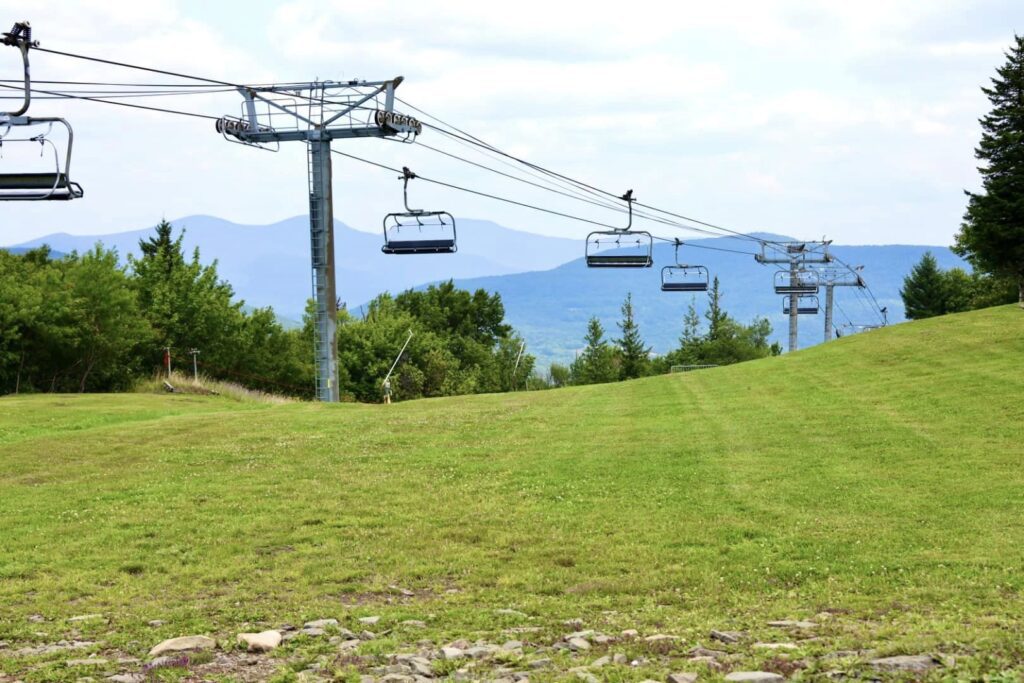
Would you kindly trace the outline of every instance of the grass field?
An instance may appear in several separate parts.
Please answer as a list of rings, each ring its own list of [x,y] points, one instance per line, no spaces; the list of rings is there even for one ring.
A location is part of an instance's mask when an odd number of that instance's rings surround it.
[[[877,330],[783,357],[723,368],[622,383],[542,392],[435,399],[386,406],[246,403],[215,397],[144,395],[23,396],[0,399],[0,642],[0,679],[71,680],[121,671],[110,654],[139,657],[163,638],[204,632],[229,642],[236,633],[331,616],[356,631],[360,616],[380,615],[379,637],[363,645],[365,654],[392,652],[420,640],[485,639],[501,644],[503,629],[526,625],[529,640],[541,647],[559,640],[572,617],[605,634],[629,629],[680,636],[672,645],[613,643],[641,665],[604,667],[594,675],[609,682],[659,678],[671,670],[694,670],[710,681],[730,669],[767,669],[810,680],[836,668],[858,677],[871,656],[932,653],[944,663],[923,676],[969,679],[985,673],[1024,671],[1024,311],[1004,307]],[[302,637],[275,652],[285,679],[315,659],[342,678],[355,670],[323,641]],[[685,652],[708,641],[709,629],[746,630],[750,638],[730,647],[721,672],[686,661]],[[571,679],[581,657],[550,651],[565,666],[531,672],[531,680]],[[96,643],[74,653],[26,654],[25,648],[65,638]],[[809,619],[820,624],[811,634],[782,633],[765,625],[770,619]],[[65,661],[93,652],[109,658],[107,666],[84,670]],[[779,652],[750,644],[781,639],[798,647]],[[426,628],[401,627],[402,620],[424,620]],[[67,618],[94,613],[104,617],[72,622]],[[189,678],[182,669],[158,676]]]

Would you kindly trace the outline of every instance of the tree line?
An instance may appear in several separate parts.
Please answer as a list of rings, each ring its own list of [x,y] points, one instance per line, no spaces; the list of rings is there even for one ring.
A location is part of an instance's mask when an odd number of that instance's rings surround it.
[[[553,363],[550,370],[551,383],[556,386],[572,384],[579,385],[620,381],[669,372],[674,365],[724,365],[781,354],[781,345],[767,341],[773,329],[766,318],[756,318],[749,326],[736,321],[722,308],[722,292],[717,276],[708,292],[708,305],[703,322],[698,314],[695,302],[691,301],[682,322],[682,329],[678,347],[663,355],[653,357],[651,348],[644,343],[634,313],[631,294],[627,296],[621,307],[622,319],[617,324],[621,335],[609,341],[605,339],[605,331],[597,317],[590,318],[584,340],[585,346],[569,367]]]
[[[917,319],[1018,301],[1024,308],[1024,37],[1016,35],[1005,64],[999,68],[989,87],[981,88],[991,104],[991,110],[980,121],[982,136],[974,155],[983,164],[978,168],[982,181],[982,192],[966,192],[969,201],[952,250],[972,266],[972,274],[958,268],[942,272],[932,254],[926,253],[906,277],[901,292],[908,318]]]
[[[163,220],[151,237],[140,240],[138,258],[130,255],[122,265],[116,252],[98,245],[83,254],[73,253],[56,259],[46,246],[16,255],[0,249],[0,393],[123,391],[163,370],[167,352],[177,367],[191,370],[193,348],[201,374],[272,392],[311,398],[313,383],[313,308],[309,305],[301,328],[285,329],[270,308],[247,309],[217,272],[217,263],[202,264],[198,247],[188,256],[183,248],[184,230],[175,238],[172,226]],[[380,401],[380,385],[410,329],[413,339],[396,369],[392,382],[396,399],[508,390],[522,383],[533,371],[534,357],[520,353],[522,340],[504,320],[504,308],[499,295],[458,290],[450,281],[424,290],[376,297],[361,320],[342,308],[339,312],[339,386],[347,400]]]

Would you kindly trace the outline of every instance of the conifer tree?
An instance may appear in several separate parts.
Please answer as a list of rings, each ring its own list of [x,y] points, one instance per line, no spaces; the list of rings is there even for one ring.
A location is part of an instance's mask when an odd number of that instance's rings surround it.
[[[618,380],[618,371],[615,364],[614,351],[604,339],[604,330],[597,317],[592,317],[588,323],[588,328],[585,340],[586,346],[571,366],[570,371],[573,384],[589,384],[610,382]]]
[[[1019,303],[1024,307],[1024,37],[1015,35],[1015,42],[1007,55],[1007,62],[998,70],[990,88],[981,88],[992,104],[992,109],[980,122],[983,134],[974,155],[985,164],[979,168],[982,178],[983,191],[979,193],[966,192],[969,198],[964,219],[953,250],[970,262],[975,269],[998,276],[1012,277],[1017,283]]]
[[[926,252],[905,278],[900,293],[904,303],[906,317],[911,320],[922,319],[945,314],[947,310],[947,286],[945,278],[931,252]]]
[[[622,321],[617,324],[621,331],[622,337],[613,340],[621,360],[620,373],[620,379],[630,379],[645,376],[648,372],[651,347],[646,347],[640,335],[639,328],[635,321],[631,293],[629,293],[623,303],[621,309]]]

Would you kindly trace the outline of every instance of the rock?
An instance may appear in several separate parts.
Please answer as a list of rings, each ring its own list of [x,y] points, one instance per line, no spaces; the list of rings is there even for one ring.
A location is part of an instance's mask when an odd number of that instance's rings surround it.
[[[491,645],[473,646],[464,652],[466,656],[473,659],[482,659],[492,656],[497,650],[496,646]]]
[[[590,643],[583,637],[576,637],[568,639],[568,645],[571,650],[576,651],[585,651],[590,649],[591,647]]]
[[[359,647],[362,643],[362,641],[355,639],[350,639],[342,642],[338,646],[340,651],[346,651],[355,649]]]
[[[325,629],[320,627],[309,627],[307,626],[296,632],[290,632],[290,634],[294,633],[296,635],[303,634],[312,637],[317,637],[325,635],[326,633]]]
[[[808,621],[778,620],[776,621],[768,621],[767,625],[771,627],[781,628],[812,629],[817,627],[817,623]]]
[[[635,629],[626,629],[621,632],[620,636],[625,639],[633,639],[639,637],[639,632]]]
[[[106,659],[100,658],[87,658],[83,659],[69,660],[65,663],[67,667],[88,666],[105,666],[110,662]]]
[[[874,659],[869,662],[874,668],[884,671],[903,671],[922,672],[935,667],[937,663],[934,658],[928,655],[903,655]]]
[[[620,653],[615,653],[612,658],[612,662],[616,665],[624,666],[628,664],[628,658],[624,654]]]
[[[359,638],[363,640],[373,640],[376,638],[376,634],[368,630],[364,630],[359,633]]]
[[[448,644],[447,646],[450,647],[457,648],[461,650],[465,650],[471,647],[471,643],[467,640],[463,639],[459,639]]]
[[[590,668],[601,668],[608,665],[611,661],[611,658],[607,656],[603,656],[594,661],[590,664]]]
[[[746,637],[746,633],[738,631],[724,631],[712,630],[709,634],[712,639],[727,643],[736,643]]]
[[[658,642],[677,640],[680,638],[678,636],[663,634],[655,634],[644,638],[645,642],[653,643]]]
[[[152,660],[145,668],[147,670],[151,670],[161,668],[171,668],[186,667],[189,661],[187,656],[178,657],[166,656],[161,656]]]
[[[517,683],[529,683],[529,674],[526,672],[513,672],[513,680]]]
[[[724,651],[708,649],[701,646],[697,646],[688,651],[688,655],[692,657],[708,657],[712,658],[725,657],[728,653]]]
[[[798,649],[798,644],[786,642],[782,643],[774,643],[758,642],[753,644],[753,648],[772,650],[794,650]]]
[[[279,646],[282,640],[282,634],[275,630],[269,630],[258,633],[240,633],[237,637],[238,642],[243,643],[247,646],[247,650],[251,652],[266,652],[274,649]]]
[[[32,614],[27,617],[27,620],[32,623],[41,623],[46,621],[45,617],[39,614]]]
[[[145,675],[138,673],[126,673],[124,674],[118,674],[107,677],[107,680],[113,683],[144,683],[145,679]]]
[[[576,673],[577,678],[585,683],[600,683],[599,679],[591,673],[581,672]]]
[[[388,674],[379,679],[379,683],[415,683],[414,677],[412,676],[401,674]]]
[[[338,619],[328,618],[326,619],[322,619],[306,622],[303,626],[304,629],[323,629],[329,626],[338,626]]]
[[[609,644],[615,640],[613,638],[604,634],[596,634],[592,639],[593,643],[600,645],[605,645]]]
[[[81,649],[96,645],[91,641],[70,641],[62,640],[55,644],[44,645],[21,648],[13,653],[16,656],[32,656],[42,654],[49,654],[68,650]]]
[[[414,674],[420,676],[430,678],[434,677],[434,672],[428,660],[417,659],[410,661],[410,665]]]
[[[736,683],[780,683],[785,680],[783,676],[775,673],[754,671],[741,671],[731,673],[725,676],[725,680]]]
[[[441,658],[445,660],[450,660],[459,659],[465,657],[465,651],[456,647],[449,647],[451,646],[441,648]]]
[[[196,650],[211,650],[216,647],[216,643],[213,639],[206,636],[185,636],[166,640],[153,647],[149,652],[149,656],[154,657],[158,656],[167,652],[176,652]]]
[[[377,624],[380,620],[380,616],[369,616],[367,617],[363,617],[358,619],[359,622],[365,625],[373,625]]]
[[[698,673],[684,672],[675,673],[669,674],[667,678],[667,683],[696,683],[698,677]]]
[[[86,614],[72,617],[67,619],[68,622],[78,622],[95,620],[104,619],[104,614]]]
[[[502,650],[507,651],[514,651],[522,648],[523,646],[522,641],[516,640],[511,640],[504,643],[501,647]]]
[[[166,623],[162,620],[149,620],[151,621],[147,622],[149,626],[153,628],[157,628],[164,625]]]
[[[401,627],[402,626],[413,628],[426,628],[427,624],[423,621],[417,620],[405,620],[400,623]]]
[[[589,638],[593,637],[597,633],[593,630],[581,630],[568,634],[564,636],[564,640],[568,641],[574,638]]]
[[[497,609],[493,612],[498,615],[518,617],[519,618],[526,618],[529,616],[520,610],[504,608],[506,609]]]
[[[572,619],[564,620],[563,625],[578,630],[582,628],[584,624],[583,620],[579,618]]]

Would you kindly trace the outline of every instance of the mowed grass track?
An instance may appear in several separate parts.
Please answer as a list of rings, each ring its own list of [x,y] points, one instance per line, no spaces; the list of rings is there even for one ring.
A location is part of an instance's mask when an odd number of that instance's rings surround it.
[[[672,632],[699,641],[710,627],[761,631],[765,619],[808,618],[827,610],[836,617],[822,648],[877,646],[883,652],[950,651],[977,657],[983,666],[1016,666],[1024,657],[1020,634],[1024,605],[1024,311],[1004,307],[877,330],[788,356],[711,370],[608,385],[539,392],[429,400],[392,405],[244,404],[216,398],[138,395],[31,396],[0,399],[0,640],[26,642],[77,614],[102,613],[110,620],[94,633],[112,646],[141,653],[160,638],[200,631],[231,636],[243,624],[292,622],[348,614],[427,620],[438,639],[509,625],[493,609],[516,607],[546,626],[571,617],[599,618],[611,627]],[[53,626],[26,621],[30,614],[44,614]],[[144,626],[152,618],[167,621],[159,630]],[[416,593],[396,600],[396,586]]]

